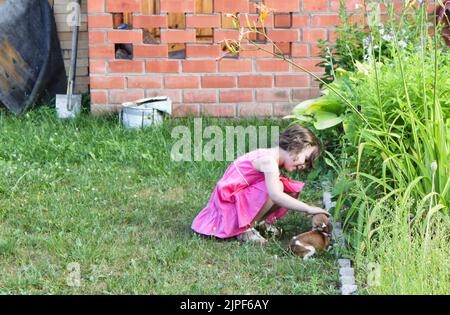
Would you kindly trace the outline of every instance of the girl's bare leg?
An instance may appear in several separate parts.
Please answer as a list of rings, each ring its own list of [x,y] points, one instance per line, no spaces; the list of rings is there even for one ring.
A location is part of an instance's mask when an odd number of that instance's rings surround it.
[[[253,222],[253,224],[257,224],[263,221],[269,216],[280,208],[278,205],[277,205],[269,198],[264,205],[258,214],[255,218]],[[290,195],[294,197],[295,197],[296,194],[294,193],[287,193]]]

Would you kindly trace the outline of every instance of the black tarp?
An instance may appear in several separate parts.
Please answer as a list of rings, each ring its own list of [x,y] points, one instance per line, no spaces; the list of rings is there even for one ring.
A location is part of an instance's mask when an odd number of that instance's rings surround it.
[[[57,94],[66,94],[67,79],[52,9],[47,0],[0,0],[0,102],[10,110],[16,113],[21,113],[25,111],[37,102],[48,102]]]

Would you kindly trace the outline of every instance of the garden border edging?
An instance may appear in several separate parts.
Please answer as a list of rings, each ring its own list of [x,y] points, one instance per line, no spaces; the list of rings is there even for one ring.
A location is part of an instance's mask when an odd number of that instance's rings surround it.
[[[344,295],[358,295],[358,288],[356,284],[355,277],[355,272],[352,266],[352,260],[345,258],[338,258],[337,262],[340,268],[339,271],[340,276],[341,294]],[[334,223],[333,231],[333,235],[335,239],[339,246],[344,247],[345,245],[342,230],[341,220],[337,220],[339,221]],[[329,209],[335,206],[335,202],[332,202],[331,193],[332,192],[326,191],[323,194],[323,203],[326,210],[329,211]]]

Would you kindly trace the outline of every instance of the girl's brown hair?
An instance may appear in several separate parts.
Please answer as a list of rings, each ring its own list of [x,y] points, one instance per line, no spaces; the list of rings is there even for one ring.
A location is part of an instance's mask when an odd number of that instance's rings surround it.
[[[306,161],[305,165],[308,170],[313,168],[313,162],[321,155],[322,151],[321,145],[319,139],[307,128],[297,124],[291,126],[282,132],[279,138],[279,147],[288,152],[292,155],[297,155],[304,149],[308,146],[311,146],[315,148],[311,155],[310,159]]]

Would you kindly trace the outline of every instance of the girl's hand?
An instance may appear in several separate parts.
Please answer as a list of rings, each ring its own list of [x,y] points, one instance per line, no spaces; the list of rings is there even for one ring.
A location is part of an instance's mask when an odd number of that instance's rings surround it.
[[[323,214],[327,216],[328,217],[330,217],[330,213],[327,211],[318,207],[316,207],[312,206],[310,210],[308,212],[309,214],[314,215],[319,214]]]

